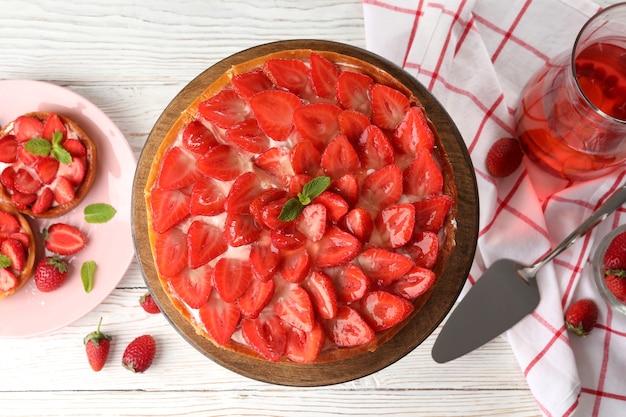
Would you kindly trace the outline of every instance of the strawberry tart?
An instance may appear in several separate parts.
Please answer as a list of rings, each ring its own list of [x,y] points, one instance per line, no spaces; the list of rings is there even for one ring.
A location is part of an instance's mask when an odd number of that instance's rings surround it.
[[[204,90],[174,122],[160,144],[150,168],[145,189],[149,240],[158,278],[171,303],[201,335],[223,349],[273,362],[318,363],[333,361],[374,350],[392,338],[417,315],[434,288],[455,245],[457,195],[451,165],[436,130],[418,99],[389,73],[356,58],[328,51],[296,49],[272,53],[233,66]]]
[[[19,212],[35,217],[44,218],[58,217],[69,212],[81,202],[91,188],[95,177],[97,161],[95,144],[85,132],[75,123],[66,117],[50,112],[32,112],[20,116],[4,126],[0,133],[0,196],[2,200],[15,206]]]
[[[0,299],[10,296],[23,286],[32,276],[36,254],[35,245],[35,241],[32,230],[26,218],[19,213],[12,205],[0,202]]]

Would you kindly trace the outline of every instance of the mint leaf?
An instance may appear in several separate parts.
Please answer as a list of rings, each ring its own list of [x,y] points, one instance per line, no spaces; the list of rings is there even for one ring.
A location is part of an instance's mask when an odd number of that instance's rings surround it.
[[[81,278],[85,292],[88,293],[93,289],[94,279],[94,275],[96,267],[96,263],[93,261],[87,261],[82,264],[81,269]]]
[[[41,156],[48,156],[52,148],[52,144],[47,140],[43,138],[33,138],[29,140],[24,144],[25,149],[30,153],[34,155]]]
[[[3,254],[0,254],[0,268],[9,268],[12,264],[12,263],[11,259],[7,256]]]
[[[66,164],[70,164],[72,161],[72,157],[70,153],[66,149],[62,147],[61,143],[63,139],[63,134],[59,131],[55,131],[53,135],[52,142],[52,146],[51,155],[60,162]]]
[[[321,194],[327,189],[331,182],[330,177],[326,176],[321,176],[313,179],[304,185],[303,189],[301,193],[308,201],[306,204],[309,204],[311,200],[312,200]]]
[[[286,202],[282,209],[280,215],[279,213],[278,219],[286,222],[295,220],[302,211],[304,207],[298,199],[292,198]]]
[[[86,222],[91,223],[105,223],[112,219],[116,213],[116,210],[111,205],[104,203],[95,203],[89,205],[84,208],[84,217]]]

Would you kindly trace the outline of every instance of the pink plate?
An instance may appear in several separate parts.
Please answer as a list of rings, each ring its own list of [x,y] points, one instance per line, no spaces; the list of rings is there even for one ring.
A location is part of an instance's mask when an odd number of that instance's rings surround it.
[[[136,162],[126,139],[114,123],[92,103],[74,92],[59,86],[43,82],[26,80],[0,80],[0,127],[24,113],[35,111],[55,112],[67,116],[83,128],[96,144],[98,155],[98,169],[93,187],[79,206],[70,213],[55,219],[28,219],[36,236],[41,230],[56,222],[64,222],[75,226],[84,232],[88,240],[87,246],[77,254],[67,258],[71,269],[67,281],[57,290],[48,294],[38,291],[32,279],[14,295],[0,301],[0,337],[23,337],[41,335],[61,328],[79,319],[100,304],[115,288],[124,275],[134,255],[130,217],[132,188]],[[108,203],[118,211],[111,221],[101,224],[90,224],[85,221],[83,211],[86,206],[93,203]],[[94,285],[90,294],[84,291],[80,273],[82,263],[91,260],[96,262]],[[38,259],[44,254],[43,244],[37,235]]]

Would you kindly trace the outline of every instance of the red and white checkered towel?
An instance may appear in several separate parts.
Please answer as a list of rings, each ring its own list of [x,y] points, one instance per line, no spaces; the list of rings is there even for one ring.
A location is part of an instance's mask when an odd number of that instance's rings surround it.
[[[551,57],[571,48],[578,32],[586,20],[599,10],[599,6],[587,0],[363,0],[367,48],[406,69],[434,94],[448,111],[461,131],[475,167],[480,197],[480,226],[477,252],[465,292],[496,259],[504,257],[531,264],[548,252],[592,213],[594,209],[625,181],[626,173],[624,169],[599,179],[574,183],[555,178],[543,173],[526,161],[518,171],[504,179],[493,179],[485,170],[485,156],[491,144],[501,137],[514,136],[513,117],[524,83]],[[608,309],[594,286],[590,258],[601,237],[618,225],[626,222],[626,207],[622,207],[594,230],[542,269],[538,277],[541,299],[538,309],[503,335],[510,344],[540,408],[545,416],[601,416],[612,417],[626,415],[626,316]],[[586,339],[567,333],[564,326],[564,311],[576,298],[595,298],[600,308],[599,324]]]

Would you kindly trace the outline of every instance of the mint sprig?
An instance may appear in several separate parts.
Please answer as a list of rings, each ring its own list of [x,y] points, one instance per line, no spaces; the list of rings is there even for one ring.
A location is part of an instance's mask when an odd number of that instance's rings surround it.
[[[297,194],[297,198],[293,198],[287,201],[283,207],[278,217],[279,220],[287,222],[295,220],[303,210],[305,206],[311,203],[312,201],[326,190],[330,184],[330,177],[324,176],[320,176],[311,180],[305,184],[301,192]]]
[[[0,254],[0,268],[9,268],[12,264],[12,263],[11,259],[7,256],[3,254]]]
[[[64,135],[59,131],[55,131],[53,135],[52,141],[48,141],[47,139],[38,137],[33,138],[26,142],[24,146],[27,151],[34,155],[41,156],[52,156],[60,162],[65,164],[69,164],[72,162],[72,158],[70,154],[61,144]]]

